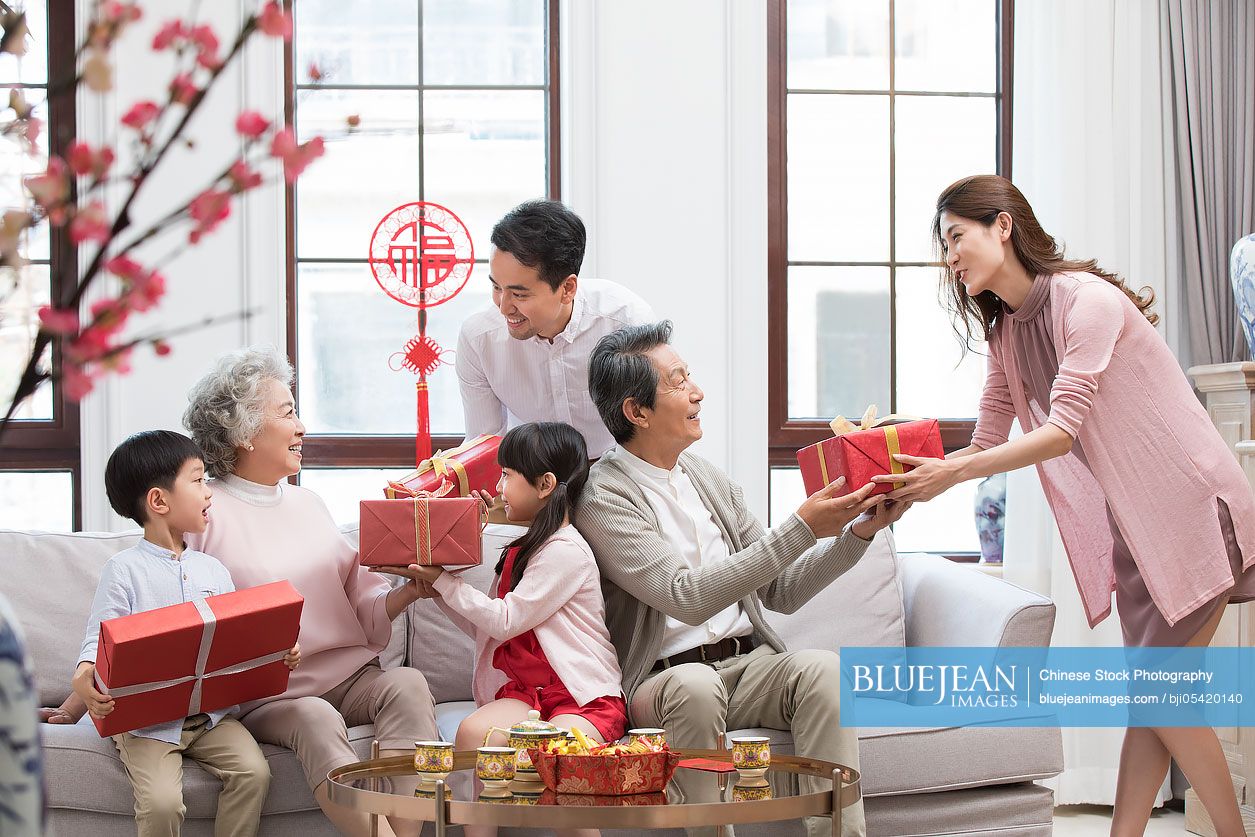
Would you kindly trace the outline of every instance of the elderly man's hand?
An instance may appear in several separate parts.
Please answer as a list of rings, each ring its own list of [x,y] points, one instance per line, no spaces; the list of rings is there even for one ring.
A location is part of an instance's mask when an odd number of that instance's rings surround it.
[[[813,494],[798,507],[797,514],[808,526],[816,538],[832,537],[841,534],[846,526],[864,512],[876,506],[881,497],[869,497],[876,486],[870,483],[857,490],[843,496],[836,495],[845,484],[845,477],[840,477],[834,482]]]

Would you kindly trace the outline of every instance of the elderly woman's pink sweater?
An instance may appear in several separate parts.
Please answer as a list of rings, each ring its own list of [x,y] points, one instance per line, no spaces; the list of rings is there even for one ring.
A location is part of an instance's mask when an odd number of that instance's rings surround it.
[[[972,444],[984,449],[1006,442],[1013,418],[1028,432],[1048,421],[1080,441],[1090,468],[1072,454],[1046,461],[1037,467],[1074,573],[1091,627],[1109,616],[1115,580],[1111,531],[1105,512],[1108,504],[1156,606],[1170,625],[1234,584],[1219,520],[1217,498],[1228,504],[1245,569],[1255,563],[1255,499],[1236,458],[1211,421],[1164,340],[1125,294],[1101,277],[1080,273],[1037,277],[1036,282],[1049,282],[1054,341],[1060,367],[1051,391],[1049,415],[1043,416],[1028,400],[1010,339],[1014,322],[1001,317],[990,343],[989,369]]]
[[[213,556],[226,566],[238,590],[286,579],[305,597],[299,637],[303,662],[291,675],[287,692],[267,700],[323,695],[385,649],[392,633],[386,611],[387,579],[358,565],[357,552],[338,529],[322,500],[312,491],[285,483],[268,487],[230,476],[209,483],[214,493],[206,533],[188,538],[189,546]],[[266,700],[243,706],[244,713]]]

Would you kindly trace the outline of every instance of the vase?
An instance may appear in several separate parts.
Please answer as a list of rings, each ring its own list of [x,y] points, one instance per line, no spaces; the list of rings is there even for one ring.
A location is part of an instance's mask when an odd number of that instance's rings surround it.
[[[1003,552],[1006,498],[1006,474],[996,474],[981,481],[977,488],[975,500],[975,517],[981,550],[981,563],[1002,564]]]
[[[1237,312],[1247,343],[1251,358],[1255,361],[1255,233],[1242,237],[1234,246],[1231,257],[1231,277]]]

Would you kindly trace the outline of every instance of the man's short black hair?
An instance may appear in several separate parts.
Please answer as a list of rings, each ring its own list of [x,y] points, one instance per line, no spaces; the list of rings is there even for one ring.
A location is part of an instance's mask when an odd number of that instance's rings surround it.
[[[110,505],[117,514],[130,519],[142,526],[146,523],[146,496],[152,487],[171,489],[180,470],[191,459],[203,460],[203,452],[192,439],[182,434],[166,430],[154,430],[137,433],[124,441],[110,454],[105,471],[105,488]]]
[[[639,406],[652,409],[655,405],[659,379],[658,372],[647,353],[658,346],[670,343],[672,327],[670,320],[655,323],[627,326],[605,335],[597,343],[590,357],[589,368],[589,388],[591,397],[605,425],[617,443],[624,444],[634,436],[636,428],[623,413],[623,404],[629,398],[634,399]]]
[[[523,265],[537,269],[542,280],[555,291],[568,276],[578,274],[582,265],[586,244],[586,229],[581,219],[562,202],[539,199],[520,204],[504,216],[494,227],[491,234],[491,243],[499,250],[509,253]]]

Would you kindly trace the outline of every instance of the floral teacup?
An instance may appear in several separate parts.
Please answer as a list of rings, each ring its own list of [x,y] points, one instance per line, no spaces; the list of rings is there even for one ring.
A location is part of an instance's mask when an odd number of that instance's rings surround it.
[[[734,766],[743,777],[760,777],[764,775],[771,762],[770,746],[770,739],[763,736],[748,736],[732,738],[732,761]]]
[[[415,741],[414,769],[424,779],[432,781],[445,778],[453,770],[454,754],[454,743],[439,741]]]
[[[666,731],[661,728],[635,728],[628,731],[630,738],[629,743],[633,743],[639,740],[643,740],[647,745],[661,749],[666,743]]]
[[[512,747],[487,747],[478,747],[476,762],[476,774],[486,788],[505,788],[516,775],[516,750]]]

